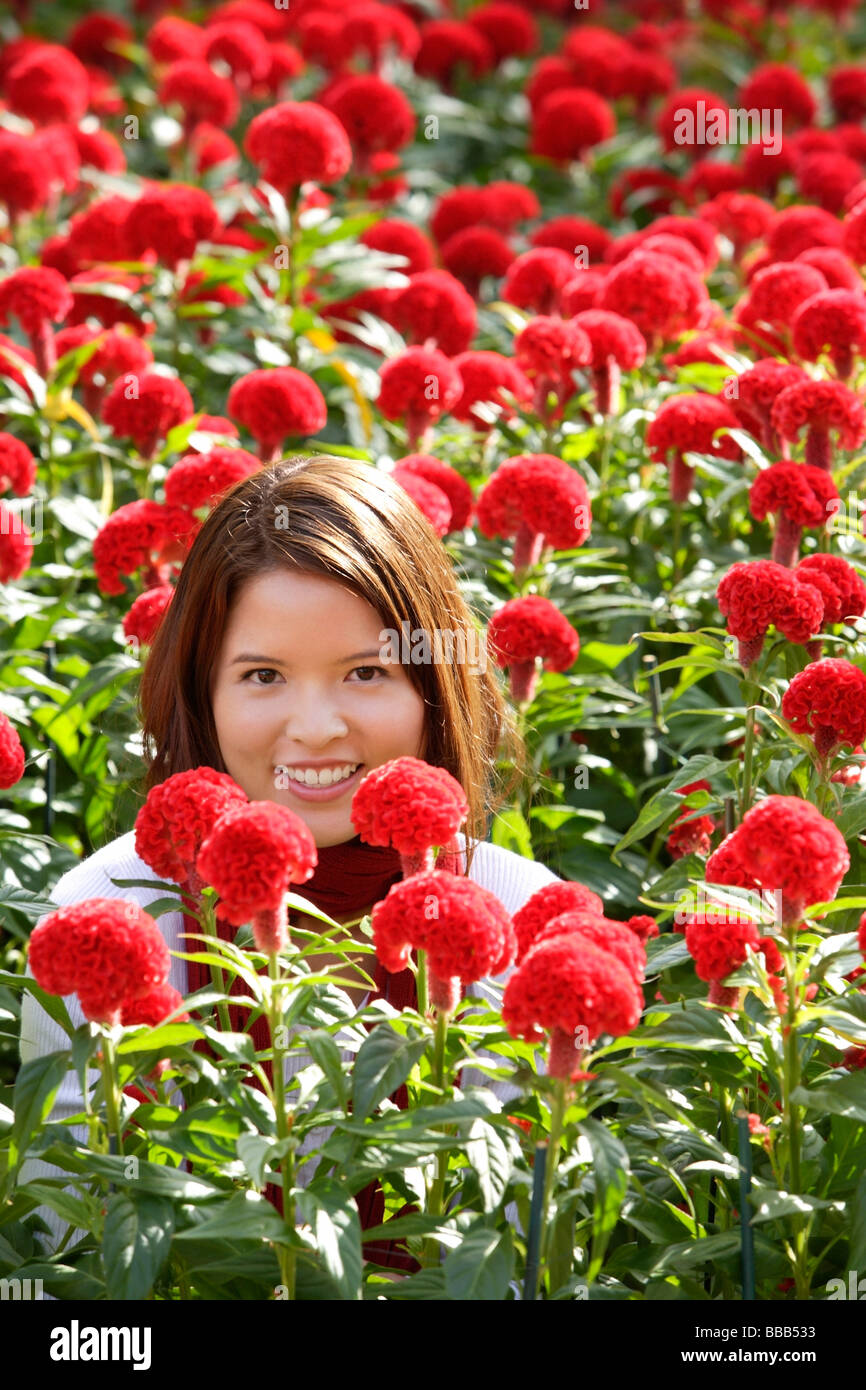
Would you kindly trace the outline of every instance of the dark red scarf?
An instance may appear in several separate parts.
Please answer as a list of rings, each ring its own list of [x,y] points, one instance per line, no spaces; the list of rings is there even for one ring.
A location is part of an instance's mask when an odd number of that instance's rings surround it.
[[[402,878],[400,856],[394,849],[369,846],[357,836],[348,842],[319,849],[317,868],[309,881],[291,888],[334,919],[358,917],[384,898],[391,886]],[[375,987],[370,998],[383,997],[397,1010],[418,1005],[413,971],[409,970],[390,975],[375,961]],[[397,1241],[383,1241],[365,1245],[365,1256],[381,1264],[409,1270],[420,1267]],[[363,1230],[383,1223],[384,1199],[380,1185],[375,1181],[356,1195]],[[263,1015],[247,1030],[245,1020],[249,1008],[229,1005],[229,1018],[234,1031],[249,1031],[257,1051],[269,1047],[268,1021]],[[190,960],[187,964],[188,994],[211,985],[210,966]],[[228,923],[218,922],[218,933],[222,940],[233,941],[237,929]],[[269,1184],[264,1193],[281,1212],[281,1190]],[[436,866],[460,872],[459,859],[455,858],[453,854]],[[184,913],[184,932],[200,932],[201,928],[193,918]],[[405,1109],[407,1097],[405,1085],[392,1096],[394,1103]],[[244,993],[245,985],[236,977],[229,992]],[[186,941],[184,950],[204,949],[202,942]],[[263,1064],[267,1075],[272,1080],[271,1062]]]

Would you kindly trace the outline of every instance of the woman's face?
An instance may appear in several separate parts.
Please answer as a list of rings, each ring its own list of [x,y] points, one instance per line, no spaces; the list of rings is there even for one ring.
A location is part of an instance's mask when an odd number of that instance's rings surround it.
[[[211,681],[211,701],[219,746],[226,769],[251,800],[269,800],[287,806],[304,820],[320,848],[346,842],[357,834],[349,816],[353,794],[362,778],[372,769],[400,756],[422,757],[425,738],[425,701],[409,682],[404,665],[383,662],[378,653],[387,653],[387,642],[378,636],[387,625],[366,601],[327,577],[277,568],[247,582],[238,592]],[[333,786],[308,785],[306,768],[332,769]],[[335,780],[357,764],[357,770],[345,780]]]

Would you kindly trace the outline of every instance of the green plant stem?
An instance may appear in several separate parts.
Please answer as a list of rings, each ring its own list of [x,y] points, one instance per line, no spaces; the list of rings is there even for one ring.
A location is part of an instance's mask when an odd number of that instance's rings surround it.
[[[544,1229],[541,1243],[542,1255],[536,1277],[536,1298],[538,1294],[542,1274],[549,1261],[552,1223],[550,1219],[550,1202],[558,1169],[559,1151],[563,1127],[564,1117],[568,1101],[566,1080],[557,1078],[554,1082],[549,1139],[544,1191],[543,1212]],[[548,1293],[555,1293],[555,1287],[551,1286]]]
[[[417,959],[416,990],[418,1006],[418,1011],[422,1016],[427,1014],[428,1000],[426,960],[426,954],[423,950],[419,950]]]
[[[110,1030],[103,1031],[101,1050],[101,1069],[104,1087],[107,1124],[109,1139],[115,1139],[118,1154],[123,1155],[123,1144],[120,1117],[120,1101],[117,1084],[114,1045]]]
[[[743,775],[742,791],[740,807],[740,820],[744,817],[750,808],[752,799],[753,781],[753,755],[756,727],[756,709],[752,702],[753,692],[753,686],[751,682],[745,682],[745,696],[747,704],[745,731]]]
[[[444,1100],[445,1070],[445,1048],[449,1018],[448,1013],[438,1009],[436,1019],[433,1043],[433,1080]],[[436,1175],[432,1185],[428,1206],[428,1215],[436,1217],[442,1216],[448,1165],[448,1150],[439,1150],[436,1157]],[[429,1237],[425,1243],[423,1265],[429,1267],[437,1263],[439,1258],[439,1242],[433,1237]]]
[[[289,1138],[290,1127],[286,1111],[286,1097],[284,1063],[285,1048],[281,1047],[281,985],[279,961],[276,953],[271,953],[269,960],[269,973],[271,984],[268,999],[268,1011],[273,1057],[273,1076],[274,1102],[278,1141]],[[284,1222],[293,1230],[295,1225],[295,1204],[291,1194],[294,1180],[294,1161],[292,1153],[286,1153],[279,1159],[283,1204]],[[293,1300],[295,1296],[296,1259],[294,1250],[279,1243],[277,1251],[282,1283],[286,1286],[288,1299]]]
[[[216,927],[213,905],[206,899],[202,898],[202,923],[203,933],[214,942],[219,940],[218,933]],[[232,1032],[228,1003],[225,999],[220,999],[217,1003],[217,1012],[220,1029],[224,1032],[228,1033]],[[212,983],[215,989],[222,995],[226,993],[224,973],[221,966],[211,963],[210,969]]]
[[[798,1008],[797,1003],[796,952],[797,923],[786,925],[787,948],[785,962],[787,1005],[784,1028],[784,1050],[782,1076],[783,1110],[787,1144],[787,1163],[786,1190],[796,1196],[801,1195],[802,1184],[800,1162],[801,1138],[801,1122],[800,1107],[791,1099],[800,1082],[800,1058],[796,1028]],[[804,1300],[809,1298],[810,1284],[808,1269],[807,1231],[802,1214],[796,1213],[791,1217],[793,1230],[794,1275],[797,1299]]]

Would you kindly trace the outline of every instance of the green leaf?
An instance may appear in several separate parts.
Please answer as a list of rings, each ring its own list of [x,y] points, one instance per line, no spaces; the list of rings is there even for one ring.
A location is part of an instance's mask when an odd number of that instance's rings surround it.
[[[108,1295],[112,1299],[128,1301],[146,1298],[169,1253],[174,1229],[174,1209],[171,1201],[143,1192],[115,1193],[108,1198],[103,1240],[103,1257]]]
[[[396,1031],[386,1020],[375,1027],[362,1044],[354,1064],[352,1094],[354,1117],[362,1119],[368,1117],[379,1103],[405,1082],[412,1068],[424,1053],[429,1041],[425,1036],[418,1036],[413,1029],[407,1038]]]
[[[15,1116],[10,1145],[10,1162],[16,1167],[32,1137],[49,1114],[57,1092],[69,1069],[69,1053],[65,1051],[55,1051],[43,1055],[23,1064],[17,1075],[13,1095],[13,1108]]]
[[[443,1264],[446,1291],[449,1299],[464,1301],[502,1301],[507,1293],[514,1266],[514,1253],[510,1229],[499,1231],[483,1228],[470,1230],[458,1249],[449,1254]]]
[[[335,1282],[343,1298],[350,1301],[360,1300],[362,1262],[361,1230],[357,1207],[353,1197],[341,1183],[332,1178],[316,1178],[298,1198],[298,1207],[311,1227],[319,1254],[328,1273]]]
[[[860,1177],[853,1197],[850,1202],[850,1217],[851,1229],[848,1268],[862,1270],[866,1265],[866,1173]]]
[[[628,1152],[620,1140],[600,1122],[590,1118],[578,1124],[578,1132],[587,1138],[592,1150],[594,1190],[592,1236],[592,1256],[586,1277],[588,1284],[593,1282],[602,1266],[606,1249],[615,1226],[628,1188],[629,1161]]]
[[[472,1122],[465,1146],[467,1156],[478,1180],[485,1213],[494,1210],[501,1200],[507,1188],[513,1168],[512,1155],[503,1137],[493,1125],[480,1118]]]
[[[643,805],[635,822],[617,843],[611,855],[616,860],[622,851],[635,841],[642,838],[658,827],[683,806],[683,798],[676,794],[679,788],[692,782],[709,778],[727,768],[727,763],[710,755],[702,754],[689,759],[677,772],[668,784],[654,795]]]
[[[493,843],[521,856],[528,859],[534,859],[534,852],[529,825],[521,812],[515,808],[502,810],[496,817],[492,825],[491,839]]]
[[[226,1241],[236,1239],[253,1239],[278,1240],[285,1237],[287,1229],[278,1212],[264,1197],[250,1191],[237,1192],[226,1201],[214,1205],[213,1214],[203,1221],[185,1230],[177,1232],[174,1238],[176,1244],[189,1241]]]
[[[347,1102],[347,1090],[341,1054],[332,1036],[323,1029],[312,1029],[304,1033],[303,1038],[304,1044],[315,1062],[321,1069],[333,1088],[341,1108],[345,1109]]]
[[[811,1110],[823,1113],[837,1114],[866,1123],[866,1087],[861,1074],[857,1071],[847,1073],[831,1083],[808,1088],[799,1087],[793,1092],[792,1099],[794,1104],[807,1106]]]

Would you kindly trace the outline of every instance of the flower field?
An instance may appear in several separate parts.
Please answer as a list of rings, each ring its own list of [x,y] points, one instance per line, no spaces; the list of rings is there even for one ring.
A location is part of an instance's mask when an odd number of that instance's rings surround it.
[[[866,1274],[866,545],[860,495],[866,471],[866,16],[854,1],[569,0],[330,0],[18,4],[0,23],[0,1280],[31,1280],[62,1300],[834,1301]],[[140,687],[150,652],[164,661],[186,560],[225,499],[309,454],[360,478],[368,465],[406,518],[406,549],[449,562],[471,618],[460,660],[502,711],[490,842],[557,875],[513,910],[460,869],[459,842],[484,798],[446,758],[390,758],[358,781],[351,821],[363,843],[392,855],[395,881],[351,939],[304,895],[318,848],[302,817],[193,756],[147,785]],[[51,895],[64,872],[130,830],[162,893],[143,909],[126,894],[60,906]],[[29,991],[64,1034],[64,1047],[27,1058],[25,972]],[[159,918],[184,911],[190,990],[175,989]],[[81,1108],[60,1120],[51,1110],[69,1069],[89,1081]],[[358,953],[381,995],[358,1004],[345,976]],[[408,661],[429,667],[434,630]]]

